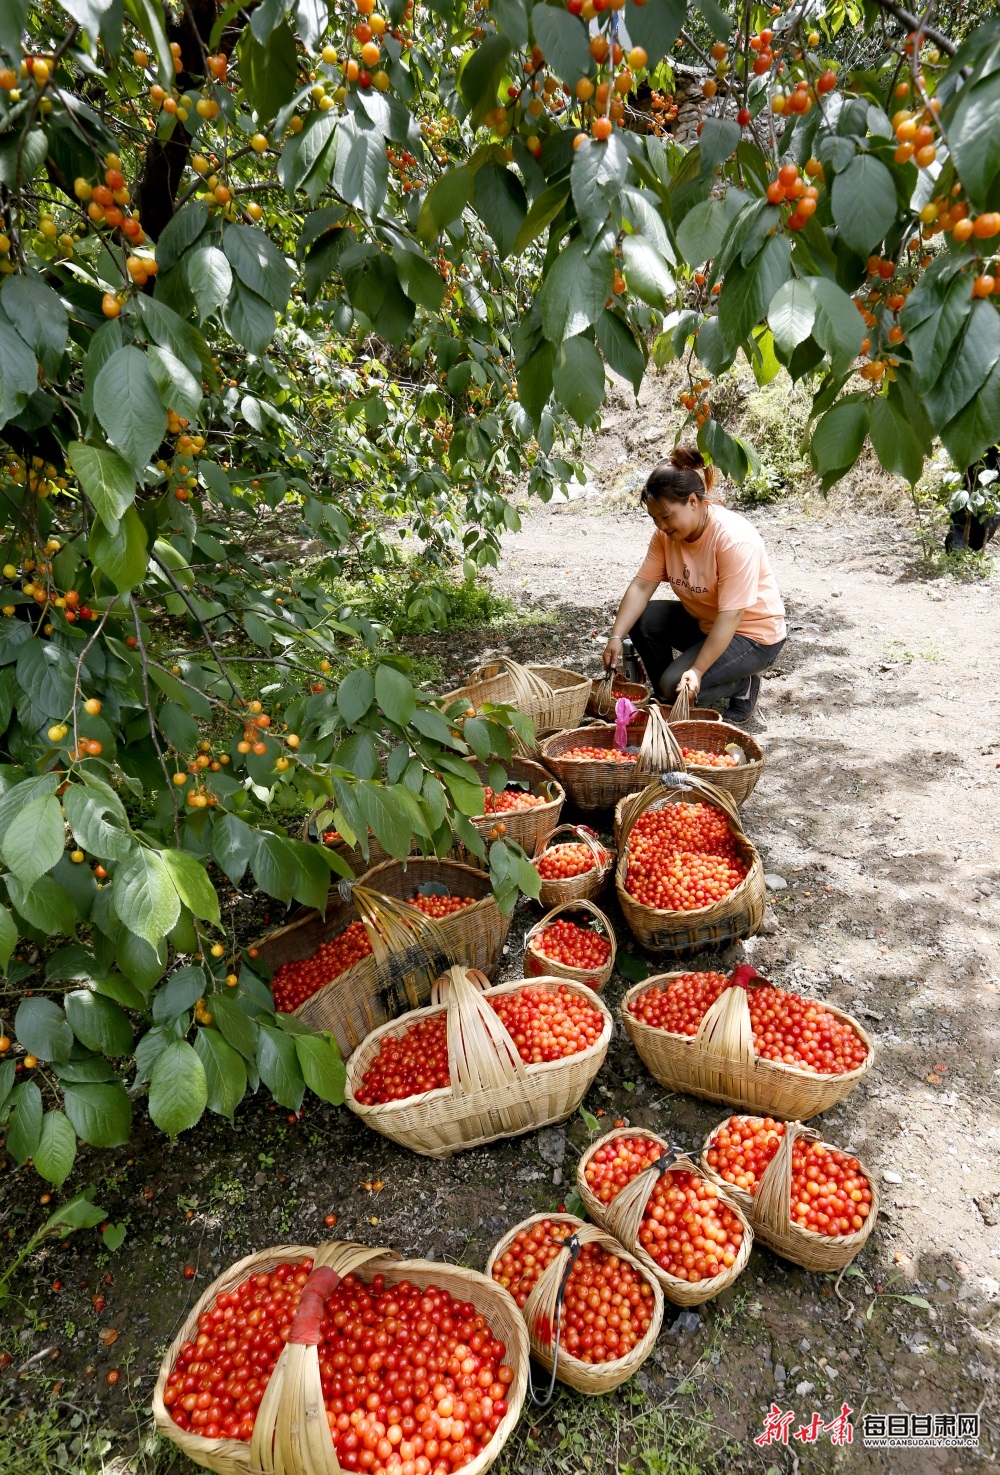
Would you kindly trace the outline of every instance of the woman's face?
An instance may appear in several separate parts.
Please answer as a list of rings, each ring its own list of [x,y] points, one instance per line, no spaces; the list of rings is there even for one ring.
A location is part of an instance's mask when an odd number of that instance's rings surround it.
[[[646,509],[657,529],[676,541],[683,541],[697,533],[701,525],[704,514],[703,504],[693,492],[685,502],[678,502],[668,498],[650,498],[646,504]]]

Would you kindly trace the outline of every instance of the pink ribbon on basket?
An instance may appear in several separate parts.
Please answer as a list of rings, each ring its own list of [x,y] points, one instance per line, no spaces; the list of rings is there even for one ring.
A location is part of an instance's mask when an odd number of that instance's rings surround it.
[[[626,697],[622,696],[617,699],[615,709],[616,721],[614,745],[617,750],[624,752],[628,745],[628,724],[638,712],[638,708]]]

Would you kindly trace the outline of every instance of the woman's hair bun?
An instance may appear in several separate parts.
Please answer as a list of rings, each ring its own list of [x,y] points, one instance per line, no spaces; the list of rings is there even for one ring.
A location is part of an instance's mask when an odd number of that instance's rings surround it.
[[[705,467],[705,462],[701,453],[696,447],[684,446],[677,446],[669,458],[672,465],[680,469],[701,469]]]

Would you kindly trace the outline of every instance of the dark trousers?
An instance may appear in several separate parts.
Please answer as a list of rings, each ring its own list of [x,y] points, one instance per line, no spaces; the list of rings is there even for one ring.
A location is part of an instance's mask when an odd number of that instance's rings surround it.
[[[672,703],[676,695],[677,684],[683,672],[692,666],[706,639],[696,619],[676,600],[657,600],[650,603],[630,632],[630,636],[641,659],[653,690]],[[698,700],[700,704],[717,703],[729,698],[749,696],[749,678],[771,666],[783,648],[785,641],[765,645],[736,633],[726,649],[703,675]]]

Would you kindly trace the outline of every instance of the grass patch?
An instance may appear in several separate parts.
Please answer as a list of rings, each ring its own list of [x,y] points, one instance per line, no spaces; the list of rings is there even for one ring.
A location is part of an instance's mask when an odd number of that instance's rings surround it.
[[[374,570],[365,582],[336,581],[331,587],[332,595],[342,602],[344,611],[384,625],[397,637],[436,631],[456,630],[506,623],[516,618],[518,612],[512,601],[498,594],[488,580],[481,576],[471,580],[456,579],[441,571],[422,579],[413,564]]]

